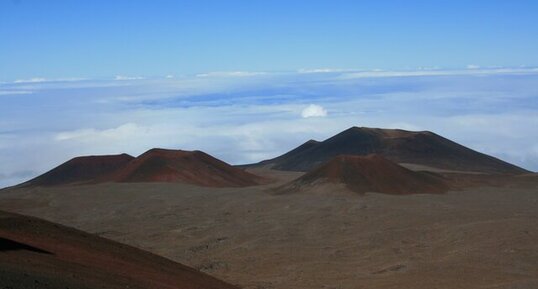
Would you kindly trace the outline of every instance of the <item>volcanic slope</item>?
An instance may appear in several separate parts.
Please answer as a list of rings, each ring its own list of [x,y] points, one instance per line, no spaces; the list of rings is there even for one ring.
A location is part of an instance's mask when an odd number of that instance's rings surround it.
[[[271,167],[273,164],[277,163],[286,162],[286,160],[300,154],[305,151],[319,144],[321,142],[312,139],[282,155],[273,159],[267,160],[262,161],[254,165],[245,165],[245,167],[254,166],[267,166]]]
[[[350,190],[359,193],[374,192],[399,195],[406,194],[444,193],[450,189],[447,181],[441,176],[426,172],[416,172],[405,168],[378,155],[373,154],[365,156],[353,156],[347,155],[337,156],[316,169],[289,183],[279,188],[279,192],[296,191],[315,186],[324,183],[330,183],[343,184]]]
[[[397,129],[385,129],[358,127],[352,127],[322,142],[317,142],[310,141],[282,156],[255,164],[250,166],[269,166],[274,169],[288,171],[308,171],[339,155],[358,155],[379,154],[394,162],[401,163],[417,164],[447,170],[470,171],[489,173],[520,174],[529,172],[521,168],[488,155],[477,152],[431,132],[425,131],[416,132]]]
[[[247,172],[239,168],[234,167],[203,152],[199,151],[165,150],[167,149],[151,149],[130,162],[126,166],[99,180],[105,182],[164,182],[183,183],[209,187],[240,187],[256,185],[264,182],[263,178]]]
[[[124,166],[135,158],[127,154],[120,154],[118,155],[88,156],[76,157],[41,175],[25,183],[21,184],[23,186],[50,186],[67,184],[86,183],[93,182],[102,177]]]
[[[80,231],[35,218],[0,211],[0,287],[16,289],[31,288],[102,288],[106,289],[119,288],[131,288],[138,289],[148,288],[216,289],[238,289],[233,286],[191,268],[153,254]]]

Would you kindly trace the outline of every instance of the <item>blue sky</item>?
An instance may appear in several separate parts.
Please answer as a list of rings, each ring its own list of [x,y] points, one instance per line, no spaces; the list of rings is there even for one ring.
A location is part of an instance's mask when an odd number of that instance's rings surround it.
[[[202,150],[233,164],[253,162],[277,156],[312,138],[322,140],[352,126],[430,130],[470,147],[532,170],[538,170],[538,23],[538,1],[253,1],[53,1],[0,1],[0,164],[0,187],[16,184],[38,175],[75,156],[122,153],[137,155],[153,147]]]
[[[284,1],[280,0],[224,1],[121,1],[74,1],[6,0],[0,2],[0,81],[37,77],[52,78],[83,77],[103,77],[121,74],[151,76],[171,74],[191,74],[212,71],[280,71],[323,67],[357,69],[413,69],[419,67],[457,68],[469,65],[492,66],[538,66],[538,20],[538,1],[341,1]]]

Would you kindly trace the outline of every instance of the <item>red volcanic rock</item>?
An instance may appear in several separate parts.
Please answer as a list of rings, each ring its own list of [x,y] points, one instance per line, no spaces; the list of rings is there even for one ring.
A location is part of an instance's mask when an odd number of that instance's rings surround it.
[[[109,182],[164,182],[183,183],[209,187],[240,187],[258,185],[266,182],[267,180],[226,163],[200,151],[191,151],[156,149],[152,149],[136,158],[126,154],[118,155],[77,157],[57,167],[52,170],[21,185],[22,186],[48,186],[74,184],[91,184]]]
[[[526,170],[493,157],[477,152],[431,132],[425,131],[416,132],[397,129],[385,129],[358,127],[353,127],[321,142],[314,142],[310,141],[291,151],[279,157],[270,160],[266,160],[252,166],[269,165],[278,170],[293,171],[308,171],[339,155],[357,155],[362,156],[370,154],[378,154],[396,163],[408,163],[424,165],[447,170],[472,171],[490,173],[517,174],[528,173]]]
[[[127,154],[121,154],[119,155],[89,156],[77,157],[62,164],[48,172],[33,179],[21,185],[24,186],[48,186],[81,183],[87,183],[92,182],[124,166],[135,158]]]
[[[356,156],[342,155],[344,156],[338,156],[289,184],[285,185],[282,189],[292,189],[297,190],[324,182],[342,184],[352,191],[359,193],[374,192],[390,194],[441,193],[445,192],[449,190],[449,186],[445,180],[440,176],[431,173],[411,171],[378,155]]]
[[[210,187],[240,187],[257,185],[263,182],[262,178],[230,165],[211,156],[201,151],[189,151],[157,149],[151,149],[127,164],[127,165],[102,179],[102,181],[123,182],[168,182],[185,183]]]
[[[191,268],[145,251],[73,229],[35,218],[8,213],[0,212],[0,287],[16,289],[35,288],[92,288],[115,289],[125,288],[144,289],[238,289],[238,288]]]

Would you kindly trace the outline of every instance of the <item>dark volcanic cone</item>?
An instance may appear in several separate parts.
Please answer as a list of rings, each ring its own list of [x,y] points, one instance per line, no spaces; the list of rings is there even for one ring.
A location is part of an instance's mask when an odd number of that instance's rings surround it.
[[[446,170],[469,171],[489,173],[515,174],[528,173],[526,170],[493,157],[475,151],[433,133],[425,131],[417,132],[394,129],[382,129],[358,127],[353,127],[321,142],[309,142],[279,157],[264,161],[255,165],[266,165],[278,170],[295,171],[308,171],[339,155],[359,155],[378,154],[396,163],[403,163],[418,164]]]
[[[355,156],[344,155],[336,157],[314,170],[308,173],[296,180],[280,188],[279,191],[294,190],[299,190],[317,185],[323,183],[328,183],[343,184],[349,189],[358,193],[375,192],[389,194],[443,193],[449,190],[449,185],[441,176],[430,173],[412,171],[390,161],[379,155]]]

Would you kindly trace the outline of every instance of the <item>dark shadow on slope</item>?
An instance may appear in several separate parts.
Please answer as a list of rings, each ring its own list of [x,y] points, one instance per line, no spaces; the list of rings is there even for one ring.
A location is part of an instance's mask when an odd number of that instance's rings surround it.
[[[11,240],[4,238],[0,238],[0,252],[14,251],[18,251],[23,250],[30,251],[38,253],[47,254],[53,254],[49,252],[38,248],[21,243]]]

